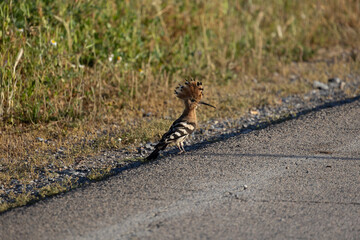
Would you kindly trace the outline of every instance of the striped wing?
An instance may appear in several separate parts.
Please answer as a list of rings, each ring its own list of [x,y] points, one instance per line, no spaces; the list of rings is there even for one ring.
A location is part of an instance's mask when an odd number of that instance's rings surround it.
[[[185,121],[178,120],[173,123],[168,132],[164,134],[160,142],[167,143],[165,144],[176,142],[178,139],[183,138],[189,135],[195,130],[196,126],[196,124]]]

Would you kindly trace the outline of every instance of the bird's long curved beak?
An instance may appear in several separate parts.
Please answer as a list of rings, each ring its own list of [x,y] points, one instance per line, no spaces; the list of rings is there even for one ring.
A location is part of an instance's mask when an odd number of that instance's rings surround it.
[[[216,108],[216,107],[210,104],[200,101],[199,103],[201,104],[215,108]]]

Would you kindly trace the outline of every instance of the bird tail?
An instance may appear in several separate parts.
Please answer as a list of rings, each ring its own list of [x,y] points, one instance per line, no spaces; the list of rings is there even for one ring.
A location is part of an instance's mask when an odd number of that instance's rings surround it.
[[[159,150],[158,148],[154,150],[146,159],[147,161],[151,161],[156,159],[159,155],[160,148]]]
[[[145,159],[148,161],[155,160],[159,155],[159,151],[164,150],[167,146],[169,144],[162,142],[158,143],[155,147],[155,150]]]

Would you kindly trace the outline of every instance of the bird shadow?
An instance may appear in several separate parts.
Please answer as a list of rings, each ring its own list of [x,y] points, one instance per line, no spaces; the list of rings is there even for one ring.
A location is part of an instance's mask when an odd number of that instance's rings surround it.
[[[319,154],[325,154],[323,155],[301,155],[283,154],[279,154],[259,153],[235,153],[231,154],[227,153],[211,153],[212,156],[228,157],[229,156],[236,156],[240,158],[245,158],[245,157],[249,158],[254,157],[254,158],[258,157],[271,158],[275,158],[280,159],[278,158],[297,159],[326,160],[330,160],[351,161],[360,161],[360,158],[352,157],[344,157],[328,155],[332,153],[328,153],[322,152],[320,150]],[[202,154],[195,154],[200,156]]]

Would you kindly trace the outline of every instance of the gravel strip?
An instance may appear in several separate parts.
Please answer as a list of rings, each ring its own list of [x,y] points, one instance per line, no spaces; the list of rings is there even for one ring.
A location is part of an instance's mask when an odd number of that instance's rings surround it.
[[[256,129],[260,129],[266,127],[270,124],[279,122],[305,114],[310,111],[332,106],[340,104],[344,102],[359,99],[355,94],[360,88],[360,76],[352,76],[348,77],[353,81],[345,83],[338,78],[330,78],[327,84],[318,82],[314,82],[312,91],[304,95],[296,95],[283,98],[281,104],[275,107],[266,106],[258,109],[252,109],[247,115],[240,118],[232,118],[217,120],[211,120],[205,123],[201,123],[197,131],[185,143],[185,149],[189,151],[196,148],[240,134],[246,134]],[[52,194],[44,192],[44,187],[56,186],[61,186],[62,191],[70,190],[106,176],[113,175],[122,172],[123,170],[136,167],[142,164],[142,158],[147,156],[153,150],[156,143],[148,142],[150,143],[142,144],[136,148],[105,151],[101,154],[95,157],[80,159],[74,165],[65,167],[60,169],[50,164],[50,165],[43,169],[38,169],[39,177],[28,184],[22,184],[16,179],[12,180],[10,189],[0,185],[0,204],[9,203],[14,203],[16,197],[25,194],[32,196],[35,199],[40,199],[47,195]],[[174,145],[161,154],[167,156],[179,152]],[[60,158],[64,156],[64,149],[58,149],[55,157]],[[47,141],[38,137],[37,141]],[[346,95],[345,92],[353,94],[352,96]]]

